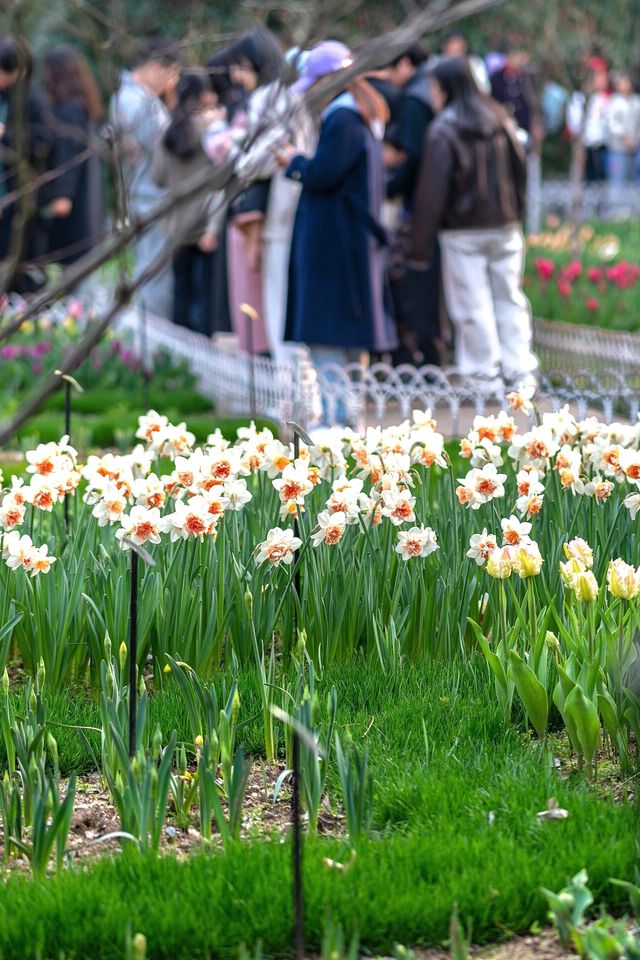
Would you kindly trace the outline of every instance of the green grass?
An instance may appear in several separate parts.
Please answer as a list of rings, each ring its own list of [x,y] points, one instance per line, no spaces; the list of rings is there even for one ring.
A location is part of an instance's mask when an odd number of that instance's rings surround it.
[[[461,668],[425,664],[385,678],[377,663],[357,663],[326,674],[318,688],[322,705],[332,684],[338,695],[338,730],[361,743],[365,733],[376,783],[374,831],[347,875],[325,869],[321,858],[347,859],[349,850],[343,841],[316,839],[305,850],[306,928],[309,948],[318,949],[327,907],[348,930],[358,927],[363,949],[388,952],[394,942],[435,944],[446,939],[452,904],[457,900],[462,918],[473,923],[474,941],[488,942],[546,919],[540,886],[557,889],[585,865],[596,897],[614,910],[625,904],[608,877],[631,878],[636,857],[637,809],[598,796],[582,779],[562,779],[542,761],[540,748],[520,728],[503,729],[491,684],[479,660]],[[188,958],[236,955],[238,944],[262,940],[267,953],[276,954],[289,950],[291,929],[289,845],[274,841],[243,842],[233,853],[195,855],[186,863],[128,855],[106,860],[84,869],[73,869],[39,887],[24,877],[13,877],[0,888],[0,958],[36,957],[123,958],[126,929],[146,933],[150,958]],[[64,771],[91,769],[99,749],[99,737],[53,725]],[[261,752],[262,729],[256,676],[248,672],[239,678],[242,729],[238,736],[250,752]],[[151,700],[151,724],[189,739],[187,719],[171,682]],[[95,707],[81,696],[71,693],[53,697],[49,718],[65,724],[98,725]],[[541,823],[535,817],[552,795],[570,812],[567,821]],[[336,774],[330,775],[330,799],[336,803]]]

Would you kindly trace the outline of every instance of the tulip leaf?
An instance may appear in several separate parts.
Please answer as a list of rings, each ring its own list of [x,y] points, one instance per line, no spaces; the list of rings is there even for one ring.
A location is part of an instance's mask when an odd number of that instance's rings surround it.
[[[543,739],[546,734],[548,718],[548,699],[546,690],[532,669],[524,661],[516,651],[512,650],[509,655],[509,669],[512,677],[529,719],[538,736]]]
[[[565,712],[575,726],[578,745],[585,760],[589,764],[593,763],[597,749],[600,735],[600,722],[597,708],[585,694],[580,686],[576,685],[566,699],[565,706]]]

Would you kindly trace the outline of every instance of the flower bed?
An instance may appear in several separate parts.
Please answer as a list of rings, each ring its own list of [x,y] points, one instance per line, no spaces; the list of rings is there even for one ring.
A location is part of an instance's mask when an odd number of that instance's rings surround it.
[[[626,795],[638,769],[639,708],[637,631],[640,588],[640,428],[573,418],[567,409],[541,416],[527,394],[510,395],[511,411],[477,419],[457,449],[447,448],[429,411],[415,411],[412,420],[383,430],[333,431],[296,451],[266,429],[242,427],[233,443],[214,431],[200,447],[187,427],[150,411],[138,421],[137,446],[125,454],[92,455],[82,464],[66,438],[28,451],[26,475],[7,477],[1,502],[0,631],[0,752],[7,774],[0,782],[0,852],[8,869],[18,862],[61,892],[46,903],[75,903],[79,890],[65,866],[77,784],[63,775],[99,765],[118,840],[132,858],[87,875],[86,896],[102,876],[121,907],[105,923],[110,937],[97,939],[89,922],[59,929],[50,906],[38,899],[38,950],[107,957],[131,922],[151,938],[154,956],[226,956],[238,940],[235,922],[205,933],[194,920],[186,943],[181,919],[170,930],[154,908],[152,923],[139,900],[150,878],[123,893],[121,870],[171,875],[176,914],[184,909],[179,879],[207,874],[208,866],[171,869],[150,858],[186,830],[193,846],[215,851],[215,875],[242,890],[242,931],[276,953],[286,949],[288,886],[273,879],[282,873],[283,847],[250,830],[251,755],[282,767],[263,787],[275,807],[289,791],[294,729],[299,735],[300,791],[309,841],[304,880],[312,906],[307,923],[310,942],[319,946],[322,914],[332,904],[341,920],[359,924],[367,948],[388,950],[394,940],[433,942],[445,936],[453,898],[486,939],[505,927],[522,930],[545,915],[539,884],[556,889],[585,865],[597,896],[620,908],[624,894],[606,886],[611,875],[630,880],[634,853],[627,836],[635,817]],[[0,890],[0,914],[8,917],[0,948],[8,958],[25,915],[12,913]],[[131,667],[139,699],[132,762],[128,751]],[[130,598],[136,598],[137,661],[130,664]],[[477,889],[495,890],[489,912]],[[276,903],[264,925],[258,903]]]
[[[590,226],[583,227],[575,234],[567,224],[529,237],[525,288],[532,305],[534,316],[562,322],[604,327],[613,331],[640,331],[640,265],[636,232],[630,226],[626,234],[617,226],[614,232],[597,232]]]

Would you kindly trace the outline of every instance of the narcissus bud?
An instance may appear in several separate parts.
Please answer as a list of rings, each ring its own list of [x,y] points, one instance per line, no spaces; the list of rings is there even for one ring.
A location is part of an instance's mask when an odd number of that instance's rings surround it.
[[[124,641],[120,644],[119,651],[119,655],[120,669],[123,670],[126,662],[127,653],[127,649],[126,645]]]

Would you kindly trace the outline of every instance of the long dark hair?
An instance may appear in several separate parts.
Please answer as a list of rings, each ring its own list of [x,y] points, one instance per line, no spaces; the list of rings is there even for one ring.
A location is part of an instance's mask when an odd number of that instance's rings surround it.
[[[183,159],[191,157],[197,152],[200,141],[200,131],[194,121],[193,113],[200,108],[202,94],[212,90],[207,71],[192,69],[182,72],[177,89],[177,102],[172,112],[170,123],[164,136],[164,144],[169,152]]]
[[[244,61],[248,62],[255,71],[258,78],[258,86],[265,85],[283,76],[285,63],[281,49],[274,35],[268,30],[261,28],[255,28],[245,33],[230,47],[228,55],[230,64],[240,64]]]
[[[473,135],[490,136],[505,124],[506,114],[502,106],[479,89],[473,76],[468,59],[464,57],[442,57],[428,71],[429,75],[435,79],[443,92],[447,109],[453,112],[457,125],[462,131]]]
[[[55,105],[71,102],[82,104],[92,121],[98,121],[102,115],[102,105],[98,86],[84,57],[74,46],[64,44],[55,47],[46,54],[43,64],[43,78],[46,90]]]

